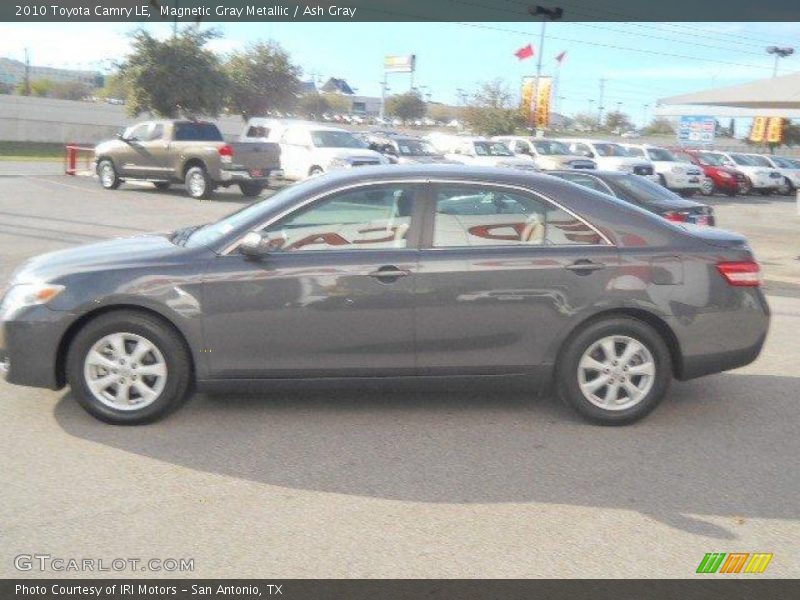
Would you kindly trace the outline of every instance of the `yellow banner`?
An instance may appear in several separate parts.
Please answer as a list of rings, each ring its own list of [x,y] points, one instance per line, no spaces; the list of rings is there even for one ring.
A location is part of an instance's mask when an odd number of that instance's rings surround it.
[[[538,85],[535,77],[524,77],[522,82],[521,95],[521,103],[523,114],[528,125],[541,129],[546,128],[549,124],[549,118],[551,102],[551,96],[552,82],[551,77],[541,77]]]
[[[769,143],[780,143],[782,140],[784,119],[780,117],[770,117],[766,129],[766,141]]]
[[[752,122],[749,140],[753,142],[764,142],[767,126],[767,117],[755,117]]]

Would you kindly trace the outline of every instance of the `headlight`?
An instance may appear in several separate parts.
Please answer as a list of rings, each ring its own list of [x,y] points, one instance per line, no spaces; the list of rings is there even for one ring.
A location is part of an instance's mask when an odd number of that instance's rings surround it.
[[[331,159],[329,164],[329,168],[346,168],[351,166],[350,161],[344,158],[335,157]]]
[[[676,166],[671,167],[671,172],[677,174],[683,173],[684,171],[683,167],[679,166],[676,165]]]
[[[0,306],[0,313],[5,314],[9,314],[23,307],[48,303],[64,290],[64,286],[44,283],[27,283],[12,286],[5,295]]]
[[[726,179],[734,178],[733,177],[733,175],[727,172],[722,171],[718,171],[718,175],[723,178]]]

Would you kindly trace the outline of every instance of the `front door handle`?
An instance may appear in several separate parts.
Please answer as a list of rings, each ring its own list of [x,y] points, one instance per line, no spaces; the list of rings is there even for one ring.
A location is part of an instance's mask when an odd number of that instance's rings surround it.
[[[595,271],[600,270],[605,268],[606,264],[599,263],[586,259],[576,260],[575,262],[564,267],[566,269],[574,272],[579,275],[587,275]]]
[[[381,267],[376,270],[369,273],[368,275],[378,280],[383,283],[391,283],[400,278],[412,274],[407,270],[398,268],[397,266],[391,265],[387,265]]]

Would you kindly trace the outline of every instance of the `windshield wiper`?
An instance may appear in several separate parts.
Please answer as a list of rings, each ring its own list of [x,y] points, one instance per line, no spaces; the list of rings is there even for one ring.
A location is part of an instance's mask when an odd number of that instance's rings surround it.
[[[175,230],[169,240],[174,244],[179,246],[183,246],[194,232],[202,226],[200,225],[196,225]]]

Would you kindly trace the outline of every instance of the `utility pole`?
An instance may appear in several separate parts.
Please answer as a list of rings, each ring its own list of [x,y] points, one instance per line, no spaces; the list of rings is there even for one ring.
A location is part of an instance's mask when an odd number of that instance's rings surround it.
[[[599,81],[599,92],[598,115],[598,124],[602,126],[602,121],[604,106],[604,96],[606,79],[602,77]]]
[[[387,74],[384,70],[384,76],[381,82],[381,98],[380,111],[379,115],[382,120],[385,115],[385,106],[387,87]]]
[[[645,103],[644,105],[643,103],[643,113],[642,126],[643,128],[647,126],[647,120],[649,104]]]
[[[536,77],[535,99],[538,104],[539,86],[541,85],[542,63],[543,58],[546,28],[546,24],[547,20],[554,21],[562,18],[563,14],[563,9],[559,7],[548,8],[538,5],[528,7],[529,14],[542,17],[539,46],[537,49],[538,55]],[[540,138],[545,132],[537,126],[535,135]]]
[[[778,62],[780,58],[784,58],[789,56],[794,53],[794,48],[790,47],[785,47],[771,46],[766,48],[766,53],[774,55],[774,63],[772,76],[773,78],[777,76]]]
[[[29,49],[25,47],[24,51],[25,61],[24,71],[23,88],[23,96],[30,96],[30,66]]]

